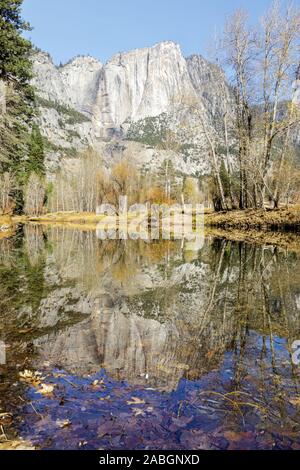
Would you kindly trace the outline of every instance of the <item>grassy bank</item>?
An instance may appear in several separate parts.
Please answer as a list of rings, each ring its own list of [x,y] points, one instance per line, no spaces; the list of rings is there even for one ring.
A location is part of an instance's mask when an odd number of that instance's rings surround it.
[[[103,218],[103,216],[98,216],[94,213],[85,213],[63,212],[56,213],[52,213],[46,214],[39,216],[16,216],[12,218],[15,223],[37,222],[46,223],[71,223],[80,225],[87,224],[96,224],[100,222]]]
[[[255,230],[300,230],[300,206],[294,206],[288,209],[268,210],[254,210],[234,211],[215,213],[217,212],[205,212],[205,225],[224,229]],[[59,212],[46,214],[37,217],[23,216],[17,216],[12,218],[13,223],[31,222],[44,223],[67,223],[79,225],[93,225],[99,223],[103,218],[103,216],[92,213]],[[133,214],[128,214],[128,221],[136,216]]]
[[[251,243],[277,246],[300,253],[300,206],[289,209],[285,209],[265,211],[256,211],[252,210],[244,211],[233,211],[225,213],[217,213],[209,212],[205,213],[205,235],[223,238],[234,241],[242,241]],[[104,217],[95,214],[87,213],[60,212],[56,213],[46,214],[39,217],[17,216],[10,218],[0,218],[0,223],[10,225],[10,229],[0,232],[0,238],[6,237],[13,233],[13,227],[22,223],[27,223],[47,225],[52,226],[54,225],[72,229],[78,229],[86,231],[95,230],[96,226]],[[131,214],[128,218],[129,222],[134,215]]]
[[[205,224],[209,226],[225,229],[254,230],[293,230],[300,231],[300,206],[294,206],[288,209],[268,210],[255,210],[233,211],[217,213],[209,213],[205,214]]]

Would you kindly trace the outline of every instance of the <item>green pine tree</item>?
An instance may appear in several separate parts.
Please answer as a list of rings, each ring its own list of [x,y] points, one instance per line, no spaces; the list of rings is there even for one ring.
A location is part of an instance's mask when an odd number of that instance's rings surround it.
[[[8,172],[14,176],[16,181],[15,199],[17,210],[22,210],[23,189],[32,171],[42,174],[44,170],[43,163],[43,139],[37,126],[33,123],[36,110],[34,91],[30,83],[32,76],[32,64],[31,57],[33,53],[33,47],[30,41],[23,37],[22,33],[31,29],[29,24],[23,20],[21,13],[23,0],[0,0],[0,80],[5,86],[6,109],[4,114],[0,115],[0,173]]]
[[[39,128],[37,124],[33,124],[28,146],[28,159],[26,162],[25,166],[26,180],[29,176],[33,172],[39,175],[44,175],[45,171],[44,166],[44,140],[42,136]]]
[[[22,32],[30,29],[30,25],[22,20],[21,13],[21,9],[23,0],[0,0],[0,80],[6,84],[6,112],[1,124],[2,130],[0,144],[4,162],[1,166],[3,171],[11,171],[17,174],[22,173],[22,164],[26,156],[27,148],[26,144],[28,132],[34,111],[34,94],[30,82],[32,75],[32,65],[30,57],[33,49],[31,42],[22,37]]]
[[[22,93],[30,91],[29,83],[31,76],[31,69],[30,54],[32,50],[32,46],[31,42],[22,37],[21,32],[31,29],[29,24],[22,19],[21,14],[21,9],[23,0],[0,0],[0,79],[13,82],[16,88],[22,90]]]

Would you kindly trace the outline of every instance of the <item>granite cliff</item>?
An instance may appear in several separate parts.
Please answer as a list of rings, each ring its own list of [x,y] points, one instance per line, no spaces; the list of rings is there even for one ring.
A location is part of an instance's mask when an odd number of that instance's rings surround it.
[[[50,145],[48,161],[59,158],[58,151],[72,153],[87,145],[92,145],[101,151],[108,162],[112,158],[118,158],[120,149],[116,143],[122,142],[122,149],[131,141],[139,143],[137,150],[142,165],[161,160],[156,144],[165,138],[166,133],[170,131],[181,146],[175,157],[175,165],[183,173],[204,173],[210,169],[207,157],[206,141],[197,116],[193,109],[197,108],[207,126],[212,126],[216,132],[222,125],[222,118],[225,112],[230,112],[230,92],[224,75],[220,68],[197,55],[185,59],[178,45],[172,42],[163,42],[150,47],[117,54],[104,65],[92,57],[77,57],[65,65],[57,67],[48,54],[39,51],[34,57],[34,83],[39,97],[41,128]]]

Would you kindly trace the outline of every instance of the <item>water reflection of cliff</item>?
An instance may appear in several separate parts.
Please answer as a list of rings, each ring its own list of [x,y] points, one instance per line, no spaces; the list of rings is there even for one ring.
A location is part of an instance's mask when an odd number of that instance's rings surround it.
[[[255,330],[266,337],[281,336],[291,340],[299,335],[300,263],[296,255],[277,249],[211,239],[206,241],[204,247],[198,252],[191,251],[189,246],[181,241],[148,243],[140,241],[99,241],[94,233],[63,229],[46,229],[36,226],[27,226],[24,230],[24,239],[20,236],[15,243],[5,241],[0,248],[1,269],[10,285],[1,284],[2,306],[8,295],[13,296],[10,302],[11,326],[17,322],[27,333],[22,342],[33,342],[37,367],[48,361],[74,373],[85,374],[96,372],[103,365],[111,376],[138,384],[170,390],[176,387],[181,377],[198,378],[218,365],[226,350],[239,349],[240,361],[248,340],[248,331]],[[8,327],[7,335],[16,339]],[[24,293],[20,300],[20,290]]]

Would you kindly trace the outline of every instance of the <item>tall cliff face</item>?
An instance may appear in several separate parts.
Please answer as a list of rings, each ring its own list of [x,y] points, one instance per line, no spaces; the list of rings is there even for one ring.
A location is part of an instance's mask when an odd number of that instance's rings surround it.
[[[137,121],[146,117],[157,116],[170,110],[176,99],[195,94],[189,75],[186,61],[182,55],[179,46],[171,42],[159,43],[152,48],[140,49],[127,53],[116,55],[103,67],[99,89],[94,109],[95,118],[105,126],[118,127],[126,121]]]
[[[59,148],[80,148],[80,144],[98,146],[105,141],[128,138],[149,145],[149,136],[145,135],[150,124],[152,134],[157,132],[159,140],[163,128],[182,135],[180,139],[183,144],[198,144],[197,155],[206,154],[205,139],[199,140],[199,128],[193,136],[191,130],[197,128],[197,120],[188,109],[188,103],[196,103],[203,114],[203,119],[209,125],[215,125],[215,121],[230,105],[230,93],[224,76],[220,69],[199,56],[184,58],[178,45],[172,42],[162,42],[149,48],[139,49],[126,53],[117,54],[104,66],[98,61],[90,57],[77,57],[64,66],[56,67],[48,54],[38,53],[34,59],[34,67],[35,77],[33,82],[38,91],[38,95],[42,98],[41,126],[48,139]],[[68,126],[70,120],[64,121],[64,109],[58,106],[59,103],[83,114],[83,118],[74,121],[76,136]],[[182,122],[186,129],[182,132]]]
[[[50,101],[58,102],[71,107],[80,112],[91,114],[102,68],[102,64],[97,60],[91,57],[77,57],[64,66],[60,67],[56,67],[48,54],[41,52],[35,55],[33,66],[34,75],[33,84],[37,89],[40,96]]]
[[[186,59],[187,66],[189,73],[190,79],[199,99],[203,104],[213,119],[219,119],[226,113],[230,113],[232,109],[231,104],[232,97],[230,91],[224,72],[218,66],[207,61],[199,55],[192,55]]]

